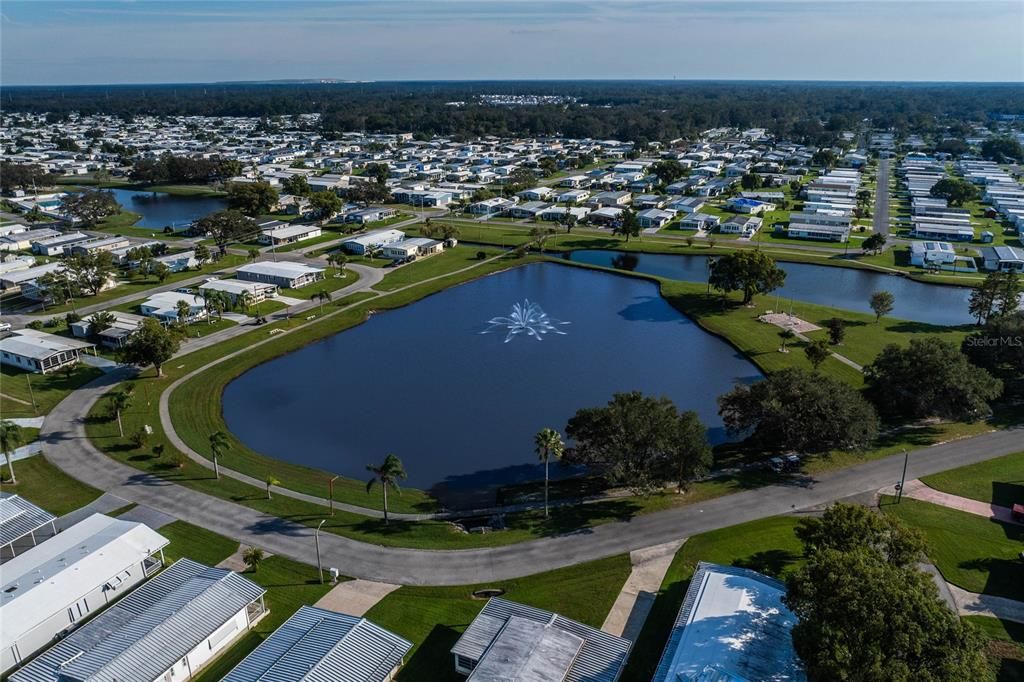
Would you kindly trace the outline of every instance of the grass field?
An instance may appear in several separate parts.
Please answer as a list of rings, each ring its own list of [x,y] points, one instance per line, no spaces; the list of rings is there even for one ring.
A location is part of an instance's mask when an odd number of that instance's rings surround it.
[[[622,682],[646,682],[651,679],[698,562],[703,561],[752,569],[776,577],[782,577],[800,565],[803,548],[793,532],[798,520],[794,517],[785,516],[769,518],[695,536],[689,539],[676,555],[663,581],[622,677]]]
[[[325,279],[297,289],[281,289],[280,295],[292,298],[311,300],[321,291],[334,292],[357,281],[358,277],[355,271],[345,270],[339,274],[343,275],[338,277],[339,272],[337,268],[329,267],[325,269]]]
[[[472,597],[472,591],[483,588],[498,588],[506,590],[502,598],[552,611],[596,628],[600,627],[630,572],[629,555],[621,555],[509,581],[457,587],[403,587],[387,596],[365,615],[368,619],[410,640],[415,646],[397,679],[415,682],[423,680],[456,682],[465,678],[455,674],[450,649],[486,602]]]
[[[483,247],[473,247],[460,245],[446,250],[442,253],[415,261],[388,271],[383,281],[377,284],[374,289],[381,291],[391,291],[433,277],[450,273],[479,263],[478,253],[482,252],[488,258],[500,255],[500,250]]]
[[[101,491],[91,487],[69,476],[46,460],[44,456],[39,454],[15,462],[15,471],[18,482],[16,486],[4,482],[3,492],[17,494],[58,517],[90,503],[101,495]],[[6,474],[6,464],[2,468]]]
[[[931,487],[944,492],[1010,508],[1014,503],[1024,503],[1024,452],[1019,452],[972,465],[944,472],[922,479],[924,483]]]
[[[74,390],[103,374],[100,370],[89,366],[78,364],[70,374],[63,371],[46,374],[29,373],[7,365],[0,366],[0,412],[5,418],[28,417],[45,415],[57,404]]]
[[[927,539],[927,554],[948,581],[968,591],[1024,600],[1024,562],[1017,556],[1024,548],[1024,526],[1005,524],[975,515],[912,499],[904,499],[899,505],[893,504],[891,498],[884,498],[883,512],[897,516],[909,525],[922,531]]]

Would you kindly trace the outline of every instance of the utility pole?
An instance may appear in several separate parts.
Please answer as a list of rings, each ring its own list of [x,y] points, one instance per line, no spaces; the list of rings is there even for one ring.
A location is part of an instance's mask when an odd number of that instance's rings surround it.
[[[320,529],[327,519],[323,519],[319,524],[315,530],[315,542],[317,559],[318,575],[319,583],[322,584],[324,583],[321,560],[319,541],[319,537]]]
[[[33,408],[35,414],[38,415],[38,408],[34,399],[34,395],[31,384],[30,374],[26,374],[26,379],[28,386],[29,393]]]
[[[334,506],[334,500],[333,496],[334,488],[334,483],[340,476],[336,475],[329,480],[329,495],[330,513],[332,517],[335,515]]]
[[[905,458],[900,482],[897,486],[897,498],[896,503],[900,504],[905,484],[907,470],[908,466],[909,454],[905,448],[903,451]]]

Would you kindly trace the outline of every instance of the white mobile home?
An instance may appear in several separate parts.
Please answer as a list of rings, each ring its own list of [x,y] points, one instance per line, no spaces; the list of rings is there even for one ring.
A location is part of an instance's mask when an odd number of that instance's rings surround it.
[[[8,365],[30,372],[45,374],[79,362],[81,351],[93,347],[92,344],[27,328],[14,331],[12,335],[0,339],[0,364]]]
[[[399,230],[391,229],[383,229],[372,231],[347,239],[341,243],[341,247],[345,250],[356,255],[361,255],[365,254],[368,248],[382,248],[388,245],[405,239],[405,233]]]
[[[56,636],[129,592],[131,588],[159,569],[163,561],[156,557],[168,543],[167,539],[143,524],[120,520],[100,514],[95,514],[5,563],[1,571],[3,588],[0,594],[0,631],[2,635],[2,671],[6,672],[52,643]]]
[[[11,676],[11,682],[90,682],[99,680],[133,682],[165,682],[191,679],[207,664],[248,632],[267,612],[263,599],[265,589],[228,569],[211,568],[188,559],[181,559],[170,567],[64,638]]]
[[[325,270],[296,263],[288,262],[258,262],[240,267],[236,272],[237,278],[243,281],[272,284],[280,288],[299,288],[323,279],[325,275]]]

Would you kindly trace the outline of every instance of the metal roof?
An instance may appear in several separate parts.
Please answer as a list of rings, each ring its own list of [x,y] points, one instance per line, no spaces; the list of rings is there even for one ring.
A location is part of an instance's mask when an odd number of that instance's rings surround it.
[[[325,272],[323,268],[317,268],[297,263],[286,261],[279,262],[258,262],[241,266],[236,272],[258,274],[275,277],[292,278],[308,274]]]
[[[509,621],[513,617],[531,620],[562,630],[583,640],[582,646],[565,675],[565,682],[615,682],[619,678],[632,645],[630,641],[601,631],[551,612],[495,597],[490,599],[453,647],[451,653],[479,662],[484,658]]]
[[[52,523],[56,517],[16,494],[0,493],[0,547],[5,547],[47,525]]]
[[[692,578],[652,682],[674,682],[678,680],[720,681],[753,680],[804,682],[806,675],[793,647],[791,632],[797,618],[782,602],[786,587],[780,582],[751,570],[700,562]]]
[[[10,677],[11,682],[95,682],[154,680],[265,592],[263,588],[227,569],[212,568],[187,559],[180,560],[70,634]]]
[[[412,646],[410,642],[365,619],[304,605],[230,672],[221,682],[382,682],[399,665]]]

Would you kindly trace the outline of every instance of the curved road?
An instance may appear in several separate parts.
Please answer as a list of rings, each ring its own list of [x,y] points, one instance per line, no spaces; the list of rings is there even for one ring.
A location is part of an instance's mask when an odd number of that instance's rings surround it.
[[[440,551],[385,548],[321,532],[320,543],[324,567],[337,567],[343,575],[398,584],[428,585],[457,585],[509,579],[635,550],[731,525],[815,506],[898,482],[904,457],[897,455],[805,480],[747,491],[680,508],[639,516],[627,521],[606,523],[595,528],[509,546],[474,550]],[[47,416],[39,433],[48,459],[70,475],[94,487],[246,543],[308,563],[315,563],[313,529],[174,484],[110,459],[94,447],[84,434],[84,419],[94,402],[115,384],[127,377],[127,372],[113,372],[72,393]],[[1018,451],[1024,442],[1024,428],[1019,427],[917,450],[911,454],[908,480]]]

